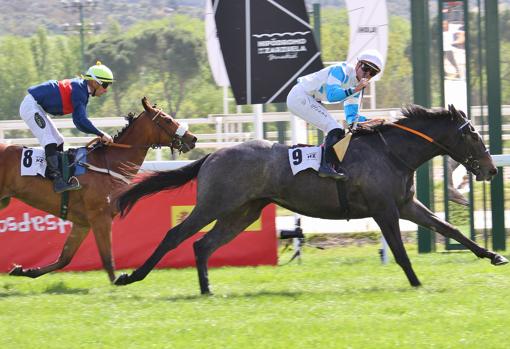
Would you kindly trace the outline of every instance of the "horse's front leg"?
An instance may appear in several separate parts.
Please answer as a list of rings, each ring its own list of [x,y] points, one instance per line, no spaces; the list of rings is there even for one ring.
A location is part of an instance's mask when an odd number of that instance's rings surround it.
[[[380,213],[373,217],[376,222],[379,226],[394,256],[395,260],[405,273],[411,285],[416,287],[421,285],[421,284],[414,271],[406,251],[401,237],[401,233],[399,225],[399,215],[398,210],[395,206],[391,205]]]
[[[119,286],[126,285],[143,280],[152,270],[165,254],[180,244],[183,240],[180,236],[180,230],[182,223],[172,228],[168,231],[163,239],[148,259],[138,268],[128,275],[124,273],[120,274],[118,278],[114,280],[114,284]]]
[[[114,263],[112,253],[111,236],[112,220],[110,216],[105,214],[102,212],[93,217],[90,221],[92,222],[91,227],[95,237],[96,243],[102,263],[103,267],[107,273],[111,283],[115,280]]]
[[[508,263],[508,260],[504,257],[494,252],[486,250],[467,237],[452,225],[447,222],[442,220],[420,202],[416,200],[411,200],[400,209],[401,218],[409,220],[417,224],[437,232],[444,236],[455,240],[473,252],[478,258],[490,258],[492,265],[502,265]]]
[[[70,263],[77,250],[87,235],[90,228],[86,226],[82,226],[74,224],[65,242],[61,253],[57,261],[49,265],[42,267],[25,269],[20,265],[15,265],[8,275],[19,276],[25,276],[35,278],[55,270],[63,268]]]

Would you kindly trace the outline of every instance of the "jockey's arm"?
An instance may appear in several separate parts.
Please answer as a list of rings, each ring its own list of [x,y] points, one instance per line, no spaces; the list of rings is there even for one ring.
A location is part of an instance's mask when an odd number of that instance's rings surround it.
[[[343,66],[339,65],[331,68],[325,85],[325,94],[328,102],[332,103],[339,102],[345,99],[350,96],[354,93],[354,88],[349,88],[345,89],[340,86],[345,83],[348,78]]]
[[[88,119],[85,105],[81,104],[81,105],[75,107],[72,115],[73,121],[78,130],[82,131],[82,132],[90,134],[94,134],[100,137],[102,137],[104,133],[95,127],[89,119]]]
[[[346,121],[348,125],[350,125],[356,122],[363,122],[369,120],[366,117],[358,114],[359,110],[359,100],[360,102],[359,94],[355,94],[344,102],[344,112]]]

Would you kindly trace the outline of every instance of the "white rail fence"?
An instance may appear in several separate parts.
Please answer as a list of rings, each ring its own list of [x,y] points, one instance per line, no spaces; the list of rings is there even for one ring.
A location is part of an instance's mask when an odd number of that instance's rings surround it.
[[[294,144],[300,142],[306,142],[306,127],[305,122],[287,112],[274,112],[272,113],[263,113],[260,118],[254,113],[247,113],[224,115],[211,115],[204,118],[176,119],[180,122],[187,122],[190,126],[190,130],[194,131],[194,125],[210,125],[209,129],[214,130],[214,133],[195,133],[199,139],[197,148],[216,149],[237,144],[247,140],[256,138],[256,127],[252,125],[257,121],[265,123],[282,121],[290,123],[289,131],[285,138],[287,144]],[[328,226],[336,232],[340,229],[350,232],[357,231],[378,230],[371,219],[346,222],[331,221],[309,218],[303,221],[303,231],[312,232],[320,227],[321,231],[326,232]],[[31,134],[23,120],[11,120],[9,121],[0,121],[0,142],[5,143],[31,146],[39,144],[36,138],[30,138]],[[69,130],[75,128],[70,118],[54,118],[55,125],[64,133],[66,146],[78,146],[83,145],[90,141],[92,137],[80,137],[69,135]],[[161,152],[156,152],[156,161],[145,161],[141,169],[150,170],[164,170],[175,169],[188,163],[191,161],[162,161]],[[125,126],[127,122],[124,118],[116,117],[114,118],[92,118],[92,122],[99,128],[112,128],[119,129]],[[386,118],[400,115],[400,109],[379,109],[363,111],[363,115],[373,118]],[[293,227],[294,216],[278,217],[277,229],[288,229]],[[497,166],[510,166],[510,155],[493,155]],[[401,221],[402,231],[415,230],[415,226],[411,222]],[[504,124],[503,129],[503,140],[510,140],[510,124]],[[475,121],[479,120],[481,107],[473,107],[472,112]],[[340,120],[344,120],[343,111],[332,111],[333,116]],[[266,139],[277,140],[276,132],[267,132]],[[504,116],[510,116],[510,106],[504,106],[502,110]],[[27,131],[22,133],[24,137],[19,137],[20,131]],[[476,125],[477,129],[482,130],[481,125]],[[488,137],[487,132],[484,132],[484,138]]]
[[[214,129],[215,133],[195,133],[199,139],[197,143],[197,148],[215,149],[235,145],[248,140],[256,138],[256,127],[252,126],[256,122],[269,123],[282,121],[288,122],[290,126],[285,136],[286,144],[307,143],[307,130],[305,122],[288,112],[270,112],[261,114],[259,119],[257,113],[246,113],[222,115],[212,115],[202,118],[176,119],[179,121],[187,123],[193,132],[193,125],[208,125],[210,130]],[[17,144],[29,146],[39,145],[37,139],[33,137],[24,121],[19,120],[0,120],[0,142],[10,144]],[[83,145],[93,139],[89,136],[75,136],[70,133],[75,127],[71,119],[67,118],[53,118],[54,123],[64,135],[66,146],[78,146]],[[100,128],[116,129],[118,130],[126,125],[127,121],[121,117],[106,117],[104,118],[91,118],[92,123]],[[364,110],[363,114],[371,118],[389,118],[401,115],[400,109],[387,109]],[[494,155],[498,166],[506,166],[508,162],[507,155]],[[503,140],[510,140],[510,124],[503,124]],[[476,122],[480,119],[481,107],[472,107],[472,116]],[[344,111],[331,110],[332,115],[338,120],[345,120]],[[277,141],[277,131],[267,132],[265,137],[270,140]],[[488,138],[488,126],[475,125],[479,131],[484,130],[483,138]],[[510,106],[502,106],[502,115],[510,117]],[[156,151],[156,160],[162,160],[161,151]]]
[[[257,113],[239,113],[241,114],[212,115],[202,118],[176,119],[180,122],[187,122],[193,132],[193,125],[208,125],[215,133],[195,133],[199,139],[197,148],[219,148],[236,144],[247,140],[256,138],[256,129],[253,125],[257,120]],[[37,145],[38,141],[28,130],[28,126],[20,119],[15,120],[0,120],[0,142],[11,144],[32,145]],[[296,139],[302,142],[306,142],[306,129],[304,121],[287,112],[270,112],[261,113],[261,123],[269,123],[281,121],[289,123],[290,127],[285,141],[290,144]],[[68,130],[76,129],[71,118],[52,118],[59,130],[63,130],[66,145],[78,146],[86,144],[92,138],[85,136],[74,136]],[[100,128],[119,129],[125,126],[127,122],[123,117],[107,117],[103,118],[91,118],[92,123]],[[372,118],[387,118],[401,115],[399,108],[387,109],[364,110],[362,114]],[[510,124],[503,124],[503,140],[510,140]],[[475,121],[480,119],[481,107],[472,107],[472,114]],[[343,111],[331,110],[332,115],[338,120],[345,120]],[[266,139],[277,140],[277,132],[266,132]],[[510,106],[503,106],[502,111],[504,116],[510,116]],[[486,126],[483,133],[486,138],[488,127]],[[476,125],[477,129],[482,130],[481,125]],[[20,131],[26,131],[20,135]]]

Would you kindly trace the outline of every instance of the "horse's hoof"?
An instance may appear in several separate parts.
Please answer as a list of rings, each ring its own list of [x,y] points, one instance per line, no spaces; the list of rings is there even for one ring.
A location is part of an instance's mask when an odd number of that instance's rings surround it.
[[[22,266],[20,265],[14,265],[12,269],[10,270],[9,275],[14,276],[22,276],[24,275]]]
[[[494,257],[491,261],[491,264],[498,266],[499,265],[503,265],[509,263],[508,259],[501,255],[497,254],[496,253]]]
[[[118,286],[130,284],[131,283],[129,280],[129,275],[125,273],[122,273],[115,279],[113,283]]]

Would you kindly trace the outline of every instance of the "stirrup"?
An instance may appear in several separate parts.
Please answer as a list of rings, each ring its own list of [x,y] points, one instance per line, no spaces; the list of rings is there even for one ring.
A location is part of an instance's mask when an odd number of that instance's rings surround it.
[[[78,190],[82,188],[77,178],[73,176],[74,177],[71,177],[67,183],[64,181],[62,177],[54,179],[53,185],[54,191],[58,194],[62,193],[66,191]]]

